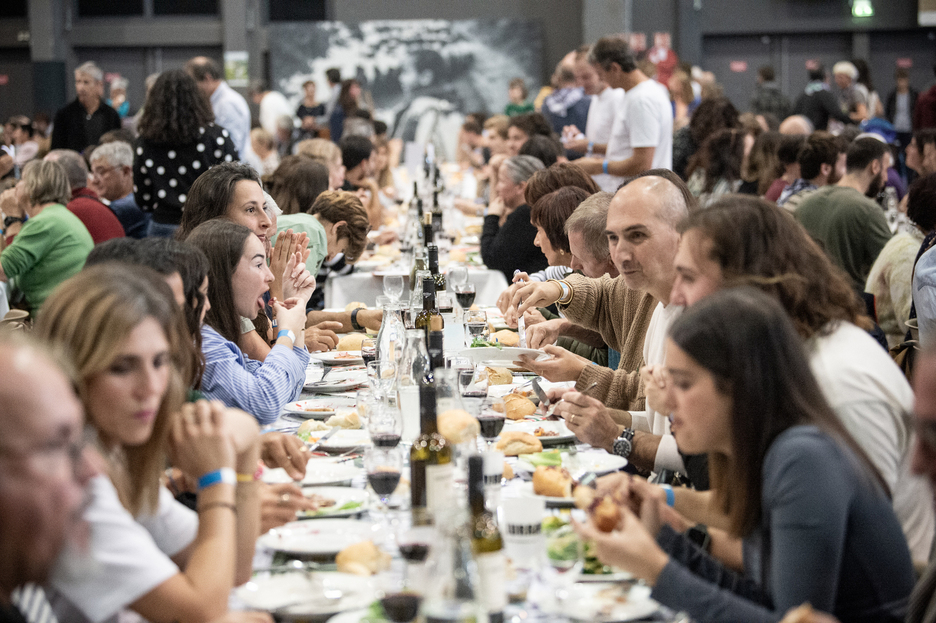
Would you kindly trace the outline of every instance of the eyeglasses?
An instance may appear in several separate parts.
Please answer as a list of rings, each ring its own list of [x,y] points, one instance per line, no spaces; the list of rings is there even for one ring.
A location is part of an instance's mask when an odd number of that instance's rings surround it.
[[[6,455],[29,459],[40,456],[44,459],[40,463],[44,472],[52,472],[54,467],[59,467],[53,459],[67,458],[71,468],[76,477],[80,471],[84,450],[97,442],[97,431],[91,424],[85,424],[80,437],[76,440],[64,438],[56,439],[50,439],[27,448],[16,448],[9,446],[0,446],[0,457]]]
[[[92,176],[97,178],[101,178],[112,171],[120,167],[115,166],[99,169],[92,169]]]

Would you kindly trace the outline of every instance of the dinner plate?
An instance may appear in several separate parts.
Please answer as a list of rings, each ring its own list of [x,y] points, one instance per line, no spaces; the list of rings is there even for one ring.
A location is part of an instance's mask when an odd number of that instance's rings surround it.
[[[349,487],[325,486],[307,487],[302,491],[308,497],[313,494],[334,501],[334,505],[321,508],[317,511],[300,511],[297,515],[299,519],[313,519],[328,518],[351,517],[367,510],[369,496],[366,490]]]
[[[304,486],[321,485],[330,485],[344,483],[349,483],[356,477],[364,474],[364,468],[355,466],[352,461],[338,462],[333,458],[316,457],[309,460],[306,469],[306,474],[300,483]],[[281,468],[265,468],[262,475],[263,482],[270,484],[292,483],[293,479]]]
[[[574,621],[593,621],[603,623],[613,623],[640,620],[650,616],[659,610],[659,604],[650,598],[651,589],[647,586],[610,583],[583,583],[570,586],[567,597],[560,602],[560,612]]]
[[[310,381],[308,375],[304,388],[309,391],[320,393],[347,391],[367,384],[366,370],[362,369],[344,370],[338,369],[328,375],[324,381],[318,380]],[[313,376],[312,378],[321,378]]]
[[[333,350],[322,352],[310,352],[310,357],[329,365],[340,365],[362,364],[363,360],[360,350],[341,351]]]
[[[363,429],[344,429],[337,432],[319,445],[317,449],[327,452],[342,452],[356,448],[372,447],[372,443],[368,431]],[[309,442],[314,443],[318,440],[315,434],[323,435],[328,431],[323,431],[320,433],[313,433],[310,437]]]
[[[459,356],[470,359],[475,365],[479,365],[483,363],[496,362],[496,365],[510,364],[515,361],[519,361],[519,355],[527,355],[531,357],[535,360],[541,357],[550,357],[544,352],[539,350],[511,347],[505,347],[501,348],[493,347],[480,347],[478,348],[467,348],[459,352]]]
[[[381,529],[377,524],[357,519],[342,519],[329,518],[313,521],[295,521],[273,529],[260,537],[257,542],[260,546],[273,550],[295,555],[316,556],[333,556],[350,545],[368,540],[381,541],[383,537]]]
[[[289,403],[284,407],[284,412],[307,419],[324,420],[334,415],[338,406],[333,400],[318,398],[314,398],[305,400]]]
[[[337,572],[315,572],[311,575],[299,571],[258,576],[236,590],[236,594],[250,609],[275,612],[280,615],[322,617],[368,606],[376,597],[375,583],[369,578]],[[340,590],[340,599],[327,599],[321,593]]]
[[[619,470],[627,465],[627,460],[622,457],[608,453],[602,450],[586,450],[571,456],[567,453],[561,453],[564,467],[575,475],[586,472],[594,472],[599,475],[603,475]],[[531,472],[535,471],[535,466],[521,458],[516,462],[516,467],[522,470]],[[537,424],[545,424],[550,422],[540,422]]]
[[[504,431],[514,431],[523,432],[535,435],[534,431],[538,428],[542,428],[545,432],[557,432],[558,436],[539,436],[537,437],[544,446],[553,445],[575,441],[576,437],[567,427],[564,421],[519,421],[507,420],[504,427]]]

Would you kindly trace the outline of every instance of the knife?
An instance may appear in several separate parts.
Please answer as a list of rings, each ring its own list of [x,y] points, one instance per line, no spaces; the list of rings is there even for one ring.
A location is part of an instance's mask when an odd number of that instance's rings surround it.
[[[527,344],[525,332],[525,321],[522,314],[518,314],[518,322],[519,344],[519,348],[527,348]],[[522,298],[519,305],[522,305]]]
[[[545,392],[540,385],[537,377],[532,380],[532,387],[534,392],[539,399],[540,403],[543,408],[543,413],[547,413],[550,402]]]
[[[331,437],[340,430],[342,430],[341,427],[336,426],[331,429],[327,432],[314,443],[309,445],[308,448],[310,452],[315,451],[320,445]]]

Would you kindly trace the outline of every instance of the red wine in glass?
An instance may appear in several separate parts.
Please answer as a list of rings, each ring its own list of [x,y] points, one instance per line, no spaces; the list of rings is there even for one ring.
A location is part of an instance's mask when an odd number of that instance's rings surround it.
[[[376,447],[385,448],[392,448],[397,446],[401,439],[401,435],[393,433],[377,433],[371,435],[371,439]]]
[[[376,349],[370,348],[372,349],[365,349],[361,351],[361,356],[364,362],[365,366],[372,361],[376,361],[377,357]]]
[[[480,425],[481,436],[487,441],[492,441],[497,438],[504,426],[505,422],[505,415],[482,415],[477,418]]]
[[[416,619],[421,601],[421,596],[410,592],[401,592],[387,595],[380,601],[385,614],[389,620],[395,623],[407,623]]]
[[[388,496],[396,489],[400,479],[400,471],[379,470],[368,474],[368,481],[375,492],[384,499]]]
[[[468,292],[464,291],[456,291],[455,295],[458,303],[463,309],[469,309],[474,302],[476,296],[476,292],[472,291]]]
[[[421,563],[425,561],[428,555],[430,547],[428,543],[412,542],[410,543],[403,543],[398,546],[401,556],[407,561],[411,563]]]

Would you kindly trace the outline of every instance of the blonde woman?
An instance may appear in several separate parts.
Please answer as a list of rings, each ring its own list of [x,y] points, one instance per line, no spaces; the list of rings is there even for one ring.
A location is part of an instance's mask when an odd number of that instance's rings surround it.
[[[111,621],[128,608],[151,622],[204,622],[224,614],[232,585],[249,579],[259,517],[257,486],[253,478],[260,452],[257,426],[252,417],[202,401],[182,407],[191,341],[168,285],[149,269],[108,264],[92,267],[64,283],[49,299],[37,323],[36,333],[69,354],[88,424],[106,461],[104,474],[91,480],[91,500],[84,516],[92,528],[88,552],[66,552],[50,582],[51,600],[60,621]],[[199,482],[197,514],[177,503],[159,481],[169,454],[174,465]]]
[[[329,190],[337,190],[341,188],[345,179],[345,169],[340,148],[334,143],[325,139],[308,139],[297,143],[297,154],[306,156],[325,165],[329,171]]]

